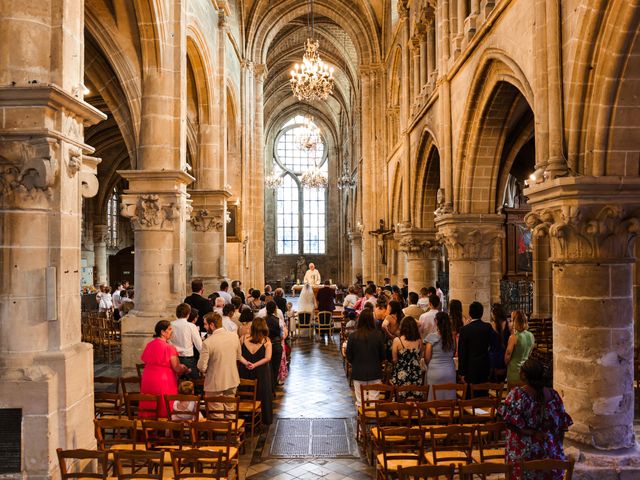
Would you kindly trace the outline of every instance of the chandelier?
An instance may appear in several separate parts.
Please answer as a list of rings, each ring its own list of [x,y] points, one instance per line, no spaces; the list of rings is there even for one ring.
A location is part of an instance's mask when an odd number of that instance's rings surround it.
[[[316,165],[313,168],[306,171],[301,175],[300,180],[302,184],[305,188],[311,189],[315,189],[326,188],[328,184],[328,178]]]
[[[326,100],[333,90],[334,80],[333,74],[334,68],[330,67],[321,60],[318,51],[319,45],[319,41],[308,37],[305,43],[305,51],[302,64],[295,64],[291,74],[290,84],[294,95],[299,101],[306,100]]]
[[[315,151],[322,145],[322,141],[319,127],[316,126],[312,118],[305,117],[304,125],[301,130],[296,139],[296,142],[300,150],[308,152]]]
[[[274,173],[271,174],[265,177],[265,186],[270,189],[276,189],[280,187],[282,185],[283,181],[283,177],[279,175],[274,172]]]

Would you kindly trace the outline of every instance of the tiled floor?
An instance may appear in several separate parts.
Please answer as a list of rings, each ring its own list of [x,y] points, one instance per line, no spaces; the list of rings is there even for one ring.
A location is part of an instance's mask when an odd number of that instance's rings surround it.
[[[356,418],[352,394],[345,376],[341,358],[338,348],[338,335],[331,338],[313,341],[306,338],[300,338],[294,341],[290,373],[284,385],[278,392],[275,404],[276,414],[279,418]],[[241,464],[241,477],[250,480],[265,480],[269,479],[286,480],[314,480],[322,478],[328,480],[371,480],[375,471],[364,461],[356,458],[340,459],[321,458],[293,459],[269,459],[265,445],[266,436],[264,432],[255,443],[252,457],[246,456]]]

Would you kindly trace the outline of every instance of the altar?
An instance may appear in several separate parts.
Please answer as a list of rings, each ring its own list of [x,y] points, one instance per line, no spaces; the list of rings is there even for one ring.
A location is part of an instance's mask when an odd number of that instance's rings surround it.
[[[299,296],[300,292],[301,292],[304,285],[300,284],[296,284],[292,286],[291,290],[294,296]],[[326,286],[328,286],[326,285],[316,285],[312,287],[315,296],[317,297],[317,294],[318,290]],[[331,288],[335,291],[337,291],[337,286],[336,284],[327,285],[329,286]]]

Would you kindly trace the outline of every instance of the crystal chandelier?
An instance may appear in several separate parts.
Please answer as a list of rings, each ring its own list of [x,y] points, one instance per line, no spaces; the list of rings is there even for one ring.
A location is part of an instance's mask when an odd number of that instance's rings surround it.
[[[265,186],[270,189],[276,189],[280,187],[282,185],[283,181],[283,177],[279,175],[274,172],[274,173],[271,174],[265,177]]]
[[[315,189],[326,188],[328,184],[328,177],[315,165],[313,168],[306,171],[301,175],[300,180],[302,184],[305,188],[311,189]]]
[[[334,80],[333,74],[334,68],[330,67],[321,60],[318,51],[319,45],[319,41],[308,37],[305,44],[305,51],[302,64],[295,64],[291,74],[290,82],[293,93],[300,101],[305,100],[326,100],[333,90]]]
[[[296,138],[296,142],[300,150],[308,152],[315,151],[322,145],[320,130],[314,123],[312,118],[305,117],[305,121],[300,133]]]

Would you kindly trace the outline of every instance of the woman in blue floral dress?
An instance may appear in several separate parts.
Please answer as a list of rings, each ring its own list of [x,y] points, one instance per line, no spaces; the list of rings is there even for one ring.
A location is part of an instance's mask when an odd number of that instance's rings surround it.
[[[508,428],[506,441],[505,458],[507,463],[513,464],[514,470],[513,479],[534,480],[561,480],[564,472],[558,471],[551,473],[529,473],[523,477],[518,461],[523,460],[550,459],[565,460],[563,445],[564,434],[573,423],[571,418],[565,411],[562,400],[555,390],[544,386],[544,370],[542,364],[534,359],[529,359],[522,365],[520,375],[526,386],[513,388],[499,409],[499,414],[506,423]]]
[[[411,385],[422,385],[423,381],[423,374],[420,365],[420,359],[422,355],[422,342],[416,320],[412,316],[407,316],[402,319],[400,326],[399,336],[393,340],[391,352],[394,365],[391,383],[396,386]],[[399,393],[399,399],[405,399],[409,396],[422,398],[421,392],[405,392]]]

